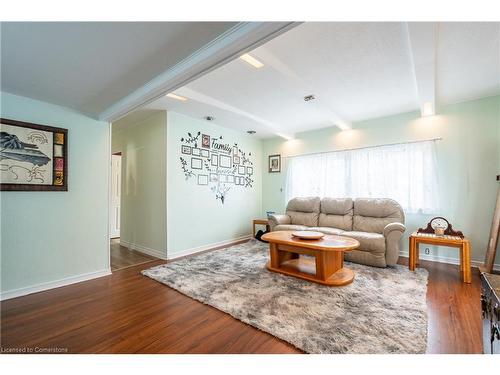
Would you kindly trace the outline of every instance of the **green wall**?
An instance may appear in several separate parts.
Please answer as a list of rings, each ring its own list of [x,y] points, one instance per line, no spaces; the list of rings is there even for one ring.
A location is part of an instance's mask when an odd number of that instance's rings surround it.
[[[157,257],[166,258],[166,238],[167,234],[166,221],[166,151],[167,137],[166,133],[167,117],[165,110],[154,113],[145,119],[133,124],[121,125],[119,121],[112,126],[112,152],[122,152],[122,171],[120,241],[125,246],[142,251]]]
[[[48,125],[69,129],[68,137],[69,157],[68,192],[0,192],[1,212],[1,285],[2,297],[6,291],[14,294],[18,290],[77,276],[83,277],[109,271],[108,212],[108,168],[110,160],[109,125],[62,107],[1,92],[1,116],[5,118]]]
[[[168,257],[172,258],[198,250],[202,250],[211,245],[216,245],[251,234],[251,220],[261,217],[261,176],[262,142],[242,132],[235,131],[204,121],[192,118],[173,112],[168,112],[167,129],[168,149],[167,158],[167,199]],[[181,138],[186,137],[188,132],[195,134],[199,131],[212,137],[223,136],[224,142],[232,144],[236,141],[245,152],[251,152],[254,165],[254,183],[252,189],[234,185],[228,193],[224,205],[220,200],[216,200],[215,195],[208,186],[200,186],[195,179],[186,180],[180,164],[181,148]]]
[[[441,208],[439,214],[449,219],[455,228],[463,231],[465,235],[471,238],[473,247],[472,258],[476,261],[483,262],[491,224],[498,186],[494,176],[500,173],[500,96],[441,107],[437,116],[421,118],[420,113],[414,112],[354,123],[352,130],[342,132],[335,128],[329,128],[297,134],[296,139],[287,141],[277,138],[264,141],[263,154],[266,159],[268,155],[281,154],[283,158],[283,173],[270,173],[263,171],[263,212],[270,210],[283,213],[286,204],[284,190],[286,171],[286,157],[303,154],[326,151],[337,150],[435,138],[442,138],[437,144]],[[407,215],[407,230],[403,244],[407,252],[407,235],[426,223],[431,215]],[[457,250],[445,248],[431,248],[431,257],[444,260],[457,259]],[[499,253],[496,263],[500,263]]]

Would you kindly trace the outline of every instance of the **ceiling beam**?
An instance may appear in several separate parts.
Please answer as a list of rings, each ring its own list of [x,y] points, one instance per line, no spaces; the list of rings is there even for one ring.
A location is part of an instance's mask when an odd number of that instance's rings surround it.
[[[239,108],[217,99],[194,90],[193,90],[186,86],[176,90],[176,95],[177,94],[195,101],[233,113],[247,118],[260,124],[273,133],[285,139],[289,140],[294,138],[294,135],[282,130],[279,125],[258,116],[254,115]]]
[[[265,47],[261,47],[257,50],[253,52],[254,55],[260,58],[266,64],[285,77],[295,85],[298,94],[303,96],[313,94],[315,94],[315,90],[304,80],[298,75],[283,61]],[[321,112],[326,113],[332,124],[343,130],[351,129],[352,125],[333,110],[330,105],[321,100],[321,96],[319,96],[309,104]]]
[[[436,53],[438,26],[437,23],[427,22],[412,22],[406,24],[411,59],[412,63],[418,101],[422,116],[434,115],[436,111],[436,100],[435,96],[436,86]]]
[[[115,121],[132,111],[153,101],[163,95],[179,88],[209,72],[223,65],[244,53],[255,48],[299,24],[295,22],[241,22],[236,25],[171,68],[156,77],[114,104],[99,115],[100,120],[111,122]]]

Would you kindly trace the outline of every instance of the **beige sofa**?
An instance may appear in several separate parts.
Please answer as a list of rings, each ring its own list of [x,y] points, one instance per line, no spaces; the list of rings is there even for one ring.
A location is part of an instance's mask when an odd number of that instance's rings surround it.
[[[360,242],[360,248],[345,253],[345,260],[378,267],[394,266],[398,260],[400,240],[405,230],[403,209],[397,202],[391,199],[359,198],[354,200],[350,198],[329,198],[310,197],[306,198],[293,198],[288,204],[284,215],[270,215],[269,222],[271,231],[288,230],[312,230],[354,238]]]

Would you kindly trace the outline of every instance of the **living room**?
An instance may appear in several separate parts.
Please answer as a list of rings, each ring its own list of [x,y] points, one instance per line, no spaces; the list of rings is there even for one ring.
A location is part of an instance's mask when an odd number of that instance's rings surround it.
[[[460,23],[441,18],[412,20],[399,14],[391,21],[327,20],[264,22],[2,22],[1,119],[2,123],[1,354],[39,353],[242,354],[335,354],[351,367],[356,361],[342,354],[410,354],[461,354],[500,353],[500,338],[498,308],[500,257],[498,250],[500,211],[500,21],[461,17]],[[469,365],[489,365],[491,356],[460,356]],[[433,366],[433,356],[410,357],[423,366]],[[284,363],[274,357],[261,363]],[[116,171],[113,156],[120,158]],[[119,247],[119,260],[112,244]]]

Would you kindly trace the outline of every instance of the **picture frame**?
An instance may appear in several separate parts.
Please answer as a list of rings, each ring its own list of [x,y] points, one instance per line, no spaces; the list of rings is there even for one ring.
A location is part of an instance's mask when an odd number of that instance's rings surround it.
[[[231,168],[231,157],[228,155],[224,155],[220,154],[219,157],[219,166],[223,168]]]
[[[253,175],[253,167],[246,167],[247,174],[249,175]]]
[[[239,166],[238,169],[238,174],[243,175],[245,174],[245,167],[243,166]]]
[[[191,153],[191,146],[186,145],[182,145],[181,148],[181,153],[183,154],[190,155]]]
[[[0,118],[1,130],[1,168],[0,191],[68,191],[68,129],[8,119]]]
[[[200,156],[201,154],[201,149],[194,147],[193,147],[191,151],[192,155],[195,156]]]
[[[205,174],[199,174],[197,180],[197,184],[200,185],[208,185],[209,181],[209,176]]]
[[[210,144],[211,138],[209,135],[203,134],[202,135],[202,148],[210,148]]]
[[[268,172],[271,173],[277,173],[281,172],[281,155],[279,154],[275,154],[277,155],[269,155],[268,160]]]
[[[191,158],[191,167],[192,169],[196,169],[201,170],[202,168],[202,159],[200,158],[193,158],[195,157]]]
[[[212,153],[211,158],[211,164],[212,166],[216,166],[216,168],[219,164],[218,163],[218,155]]]
[[[210,157],[210,153],[209,151],[205,149],[201,149],[201,156],[205,158],[209,158]]]
[[[233,156],[233,164],[240,164],[240,157],[238,156]]]

